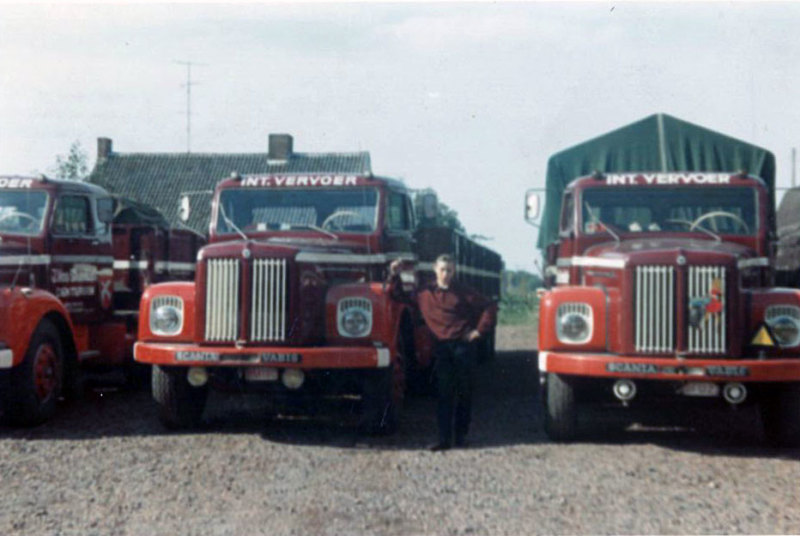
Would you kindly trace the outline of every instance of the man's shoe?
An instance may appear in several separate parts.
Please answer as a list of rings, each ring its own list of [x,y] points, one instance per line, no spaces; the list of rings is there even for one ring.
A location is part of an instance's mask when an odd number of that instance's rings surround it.
[[[443,442],[439,442],[430,446],[429,449],[432,452],[437,452],[449,450],[452,446],[448,443]]]

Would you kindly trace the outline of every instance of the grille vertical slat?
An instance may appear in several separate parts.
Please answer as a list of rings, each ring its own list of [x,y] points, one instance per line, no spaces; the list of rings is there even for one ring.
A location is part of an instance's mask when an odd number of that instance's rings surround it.
[[[239,319],[238,310],[240,290],[240,268],[239,261],[235,259],[209,259],[207,264],[206,312],[205,331],[205,339],[211,341],[235,341],[238,333]]]
[[[687,301],[687,306],[691,309],[693,301],[696,307],[703,307],[694,313],[700,318],[698,326],[687,325],[688,335],[688,350],[695,353],[706,354],[726,353],[727,329],[725,318],[727,309],[726,268],[719,266],[690,267],[688,276],[689,282]],[[721,310],[717,313],[708,310],[709,304],[714,300],[721,301]]]
[[[286,340],[286,284],[287,280],[286,273],[287,261],[283,259],[259,259],[253,262],[253,276],[254,284],[251,305],[251,339],[257,342]]]
[[[657,353],[673,351],[675,346],[674,339],[674,281],[675,273],[673,267],[659,266],[637,266],[635,276],[635,315],[636,321],[634,338],[636,351],[647,353]]]

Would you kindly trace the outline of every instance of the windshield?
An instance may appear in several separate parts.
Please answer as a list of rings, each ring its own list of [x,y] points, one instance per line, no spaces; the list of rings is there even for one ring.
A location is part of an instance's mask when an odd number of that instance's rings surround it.
[[[236,231],[225,221],[224,214],[242,231],[272,231],[312,229],[316,228],[334,232],[367,233],[374,231],[376,227],[378,193],[376,189],[360,188],[358,189],[297,189],[287,190],[265,189],[235,189],[223,190],[220,195],[221,210],[219,211],[216,228],[218,233],[231,233]]]
[[[688,188],[639,187],[624,191],[614,188],[588,188],[582,192],[582,226],[584,234],[592,234],[605,231],[604,226],[608,226],[618,232],[657,232],[696,231],[700,232],[704,229],[718,234],[753,235],[758,229],[756,189],[744,187],[722,188],[718,187],[700,188]]]
[[[7,191],[0,191],[0,233],[7,233],[29,235],[36,235],[40,233],[43,227],[43,223],[47,201],[47,193],[39,191]]]

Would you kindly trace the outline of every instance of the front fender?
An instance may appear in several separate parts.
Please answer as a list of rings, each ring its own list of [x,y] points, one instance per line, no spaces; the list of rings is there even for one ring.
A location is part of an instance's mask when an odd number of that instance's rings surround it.
[[[68,333],[63,334],[68,344],[75,346],[74,329],[70,316],[61,301],[52,294],[43,290],[24,287],[5,287],[0,290],[0,341],[4,342],[12,352],[11,367],[19,365],[22,361],[34,332],[42,320],[47,316],[54,316],[59,318],[68,329]]]
[[[138,334],[138,340],[148,341],[190,342],[194,340],[195,332],[195,282],[168,282],[149,286],[143,294],[140,303]],[[156,335],[150,329],[150,314],[152,301],[159,296],[175,296],[181,298],[183,305],[183,325],[181,331],[174,336]]]
[[[330,288],[326,296],[326,337],[329,343],[336,344],[371,344],[377,341],[394,350],[396,339],[405,306],[396,302],[390,298],[387,287],[380,283],[354,283],[340,285]],[[370,334],[362,338],[352,338],[339,335],[337,324],[337,310],[339,301],[345,298],[365,298],[371,302],[373,311],[372,328]]]

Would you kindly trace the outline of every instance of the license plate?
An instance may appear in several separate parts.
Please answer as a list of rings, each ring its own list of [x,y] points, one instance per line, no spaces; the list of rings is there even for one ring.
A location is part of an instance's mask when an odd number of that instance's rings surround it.
[[[219,361],[220,357],[219,353],[209,352],[187,351],[177,351],[175,357],[177,361],[195,361],[210,362]]]
[[[681,390],[682,394],[687,396],[706,397],[714,397],[719,396],[720,390],[719,386],[717,384],[708,382],[689,382],[684,385]]]
[[[248,381],[276,381],[278,378],[278,370],[273,368],[268,368],[254,367],[245,369],[245,379]]]

